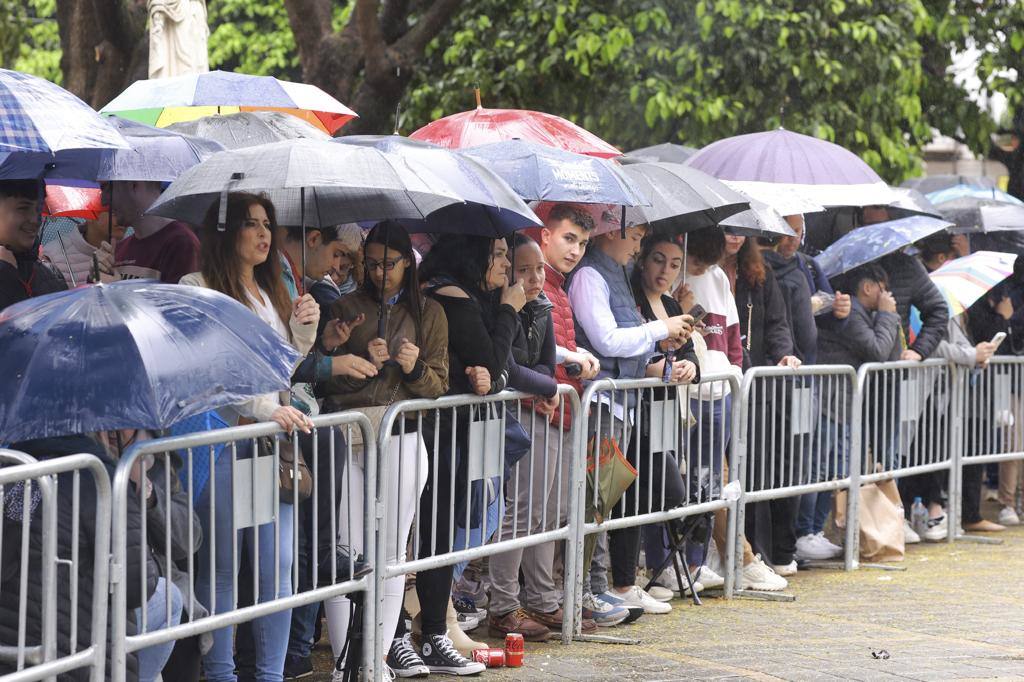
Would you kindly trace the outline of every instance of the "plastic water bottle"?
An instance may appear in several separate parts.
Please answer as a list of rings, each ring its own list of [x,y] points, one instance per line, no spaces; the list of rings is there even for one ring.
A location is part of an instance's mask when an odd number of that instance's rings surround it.
[[[927,510],[920,497],[915,497],[911,509],[911,526],[914,531],[920,535],[924,533],[927,528],[929,515]]]

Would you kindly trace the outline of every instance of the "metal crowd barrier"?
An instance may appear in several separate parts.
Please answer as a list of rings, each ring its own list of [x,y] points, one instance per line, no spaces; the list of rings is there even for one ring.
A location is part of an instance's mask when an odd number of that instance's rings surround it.
[[[467,395],[403,401],[391,405],[382,419],[378,436],[378,515],[375,632],[373,650],[377,660],[383,660],[393,633],[384,631],[385,581],[407,574],[498,555],[551,542],[571,542],[580,489],[570,485],[576,455],[579,397],[570,386],[561,385],[553,419],[537,412],[531,395],[508,391],[482,397]],[[566,642],[571,638],[571,624],[566,617],[561,638]],[[564,613],[571,613],[573,595],[567,590]],[[393,493],[411,488],[424,490],[421,496]],[[566,552],[566,575],[571,575],[572,552]]]
[[[738,550],[744,538],[747,504],[815,493],[857,489],[860,436],[860,413],[856,371],[847,365],[813,365],[796,369],[780,367],[755,367],[743,375],[737,449],[742,452],[739,479],[744,487],[738,503],[734,542]],[[847,522],[844,563],[846,570],[855,568],[857,560],[856,524]],[[854,518],[857,494],[849,494],[848,518]],[[741,562],[743,553],[737,550],[735,560]],[[733,570],[738,573],[742,567],[734,563]]]
[[[955,519],[959,498],[956,493],[957,467],[954,461],[954,425],[958,423],[961,408],[957,381],[960,374],[952,363],[941,359],[864,364],[858,370],[858,392],[861,398],[861,463],[858,485],[932,472],[947,471],[949,476],[947,519]],[[859,495],[851,505],[850,519],[859,519],[858,505]],[[949,542],[956,535],[950,523]]]
[[[732,398],[738,394],[739,384],[736,374],[727,373],[703,376],[699,384],[690,386],[667,384],[656,378],[629,380],[600,379],[588,385],[581,399],[581,408],[586,424],[578,433],[578,450],[581,454],[574,469],[574,485],[586,496],[576,516],[574,574],[566,570],[566,581],[571,574],[576,598],[566,602],[574,607],[575,632],[579,633],[584,582],[589,567],[584,565],[587,536],[619,529],[671,522],[731,508],[732,503],[723,496],[730,435],[736,433],[738,413]],[[620,473],[625,469],[616,453],[601,443],[610,437],[636,473],[636,478],[613,506],[603,499],[602,467],[614,466]],[[728,568],[732,563],[733,543],[726,542],[723,564],[726,568],[726,595],[731,594],[733,577]],[[734,514],[729,514],[727,538],[733,534]],[[675,468],[679,478],[670,482],[668,472]],[[735,481],[737,468],[734,461],[730,479]],[[674,554],[678,545],[670,541],[670,551]]]
[[[962,403],[958,414],[963,418],[954,420],[956,431],[954,439],[960,465],[956,467],[956,495],[951,491],[950,497],[959,500],[964,488],[963,476],[965,467],[1024,460],[1024,357],[995,356],[984,370],[958,368],[958,378]],[[1021,481],[1019,475],[1010,506],[1020,510],[1021,504],[1019,489]],[[975,478],[980,482],[981,477],[979,473]],[[957,518],[950,513],[950,519]]]
[[[72,671],[88,669],[93,682],[103,681],[106,658],[108,559],[111,493],[108,472],[99,459],[86,453],[39,461],[17,451],[0,450],[0,495],[3,517],[0,527],[0,549],[6,576],[0,587],[0,602],[5,610],[17,605],[17,643],[0,647],[0,673],[5,681],[14,682],[47,679]],[[81,504],[85,496],[84,485],[95,497],[92,529],[81,522]],[[92,594],[86,617],[79,614],[81,596]],[[35,594],[40,601],[40,611],[30,613],[28,601]],[[67,608],[68,618],[59,620],[59,611]],[[84,560],[91,551],[93,558],[91,567]],[[88,481],[82,481],[82,472],[90,474]],[[10,573],[12,559],[18,566]],[[40,516],[38,524],[32,524],[35,516]]]
[[[372,576],[340,581],[338,573],[352,574],[356,556],[351,552],[346,563],[339,561],[334,548],[340,533],[361,543],[367,564],[374,567],[375,445],[369,420],[357,411],[316,416],[314,436],[287,437],[275,423],[256,424],[134,443],[121,458],[113,482],[112,614],[112,680],[124,680],[128,654],[151,646],[184,639],[347,594],[372,591]],[[362,435],[364,475],[361,510],[340,507],[352,499],[352,491],[340,490],[337,483],[354,464],[353,435]],[[165,584],[163,601],[148,594],[145,572],[129,573],[133,565],[145,565],[150,559],[181,574],[182,590]],[[296,488],[289,499],[280,489],[281,477],[301,478],[296,455],[300,449],[314,480],[311,499],[300,502]],[[181,596],[181,623],[173,624],[171,615],[151,623],[150,608],[172,615],[174,592]],[[363,664],[371,680],[376,660],[365,650]],[[240,604],[240,582],[249,582],[248,605]],[[364,628],[373,627],[372,608],[364,609]],[[128,605],[129,592],[140,594],[140,603]],[[291,468],[279,469],[283,454],[292,461]],[[306,548],[300,548],[300,527],[306,534]],[[137,483],[144,475],[150,479],[153,488]],[[343,512],[348,521],[344,529],[338,518]],[[236,644],[241,648],[243,637],[239,630]],[[249,567],[239,568],[244,555]]]

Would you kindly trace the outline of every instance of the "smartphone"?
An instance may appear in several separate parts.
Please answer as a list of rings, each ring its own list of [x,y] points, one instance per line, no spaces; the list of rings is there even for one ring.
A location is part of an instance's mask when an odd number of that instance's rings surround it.
[[[693,318],[695,324],[700,323],[708,313],[700,304],[696,304],[687,314]]]
[[[1005,339],[1008,333],[1004,332],[998,332],[993,338],[991,342],[998,349],[999,346]]]
[[[567,375],[571,377],[579,377],[582,373],[582,365],[579,363],[565,363],[564,366]]]

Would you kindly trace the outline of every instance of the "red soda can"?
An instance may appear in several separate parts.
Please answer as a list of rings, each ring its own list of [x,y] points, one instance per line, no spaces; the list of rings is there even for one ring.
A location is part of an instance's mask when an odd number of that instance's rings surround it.
[[[505,662],[508,667],[519,667],[523,666],[525,648],[525,644],[523,635],[519,633],[508,633],[506,637],[505,646]]]
[[[502,649],[494,648],[483,648],[472,651],[472,661],[482,663],[489,668],[502,667],[505,663],[505,654]]]

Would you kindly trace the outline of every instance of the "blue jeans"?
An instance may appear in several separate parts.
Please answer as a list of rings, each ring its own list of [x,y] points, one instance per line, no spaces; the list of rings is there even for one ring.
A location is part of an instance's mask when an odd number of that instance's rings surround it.
[[[818,451],[824,453],[825,461],[823,466],[816,461],[811,462],[811,481],[816,482],[846,478],[849,470],[851,442],[850,429],[846,423],[837,421],[827,414],[822,419],[823,428],[816,437],[823,439]],[[816,534],[823,531],[826,520],[831,509],[832,493],[828,492],[807,493],[801,497],[796,526],[797,537]]]
[[[200,550],[197,564],[196,597],[213,613],[224,613],[234,609],[237,600],[233,592],[234,564],[238,562],[243,546],[248,550],[250,563],[259,568],[259,603],[291,595],[292,545],[292,505],[281,502],[278,509],[279,531],[276,535],[273,522],[237,531],[238,556],[232,556],[232,459],[230,449],[226,448],[217,459],[213,485],[208,484],[196,506],[205,539],[215,538],[215,575],[211,575],[209,543]],[[255,679],[261,682],[276,682],[283,679],[283,668],[288,646],[291,610],[287,609],[252,621],[252,634],[255,645]],[[213,632],[213,645],[202,660],[208,682],[236,682],[233,648],[233,627],[227,627]],[[216,493],[217,506],[211,529],[209,491],[212,487]],[[274,582],[274,541],[279,542],[278,582]],[[245,459],[251,452],[251,443],[239,443],[238,451],[239,459]],[[216,609],[210,603],[210,583],[215,582]],[[259,557],[253,556],[257,540],[259,545]]]
[[[180,590],[161,576],[157,582],[156,588],[146,604],[146,633],[179,625],[182,614],[183,600]],[[139,682],[150,682],[156,680],[170,656],[176,642],[172,640],[166,643],[152,646],[137,651]],[[142,608],[135,608],[135,616],[141,633],[142,623]],[[170,595],[170,611],[167,610],[167,595],[169,589]]]

